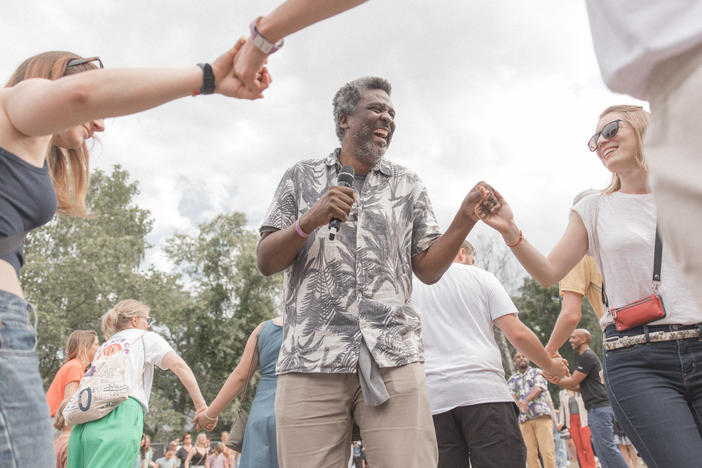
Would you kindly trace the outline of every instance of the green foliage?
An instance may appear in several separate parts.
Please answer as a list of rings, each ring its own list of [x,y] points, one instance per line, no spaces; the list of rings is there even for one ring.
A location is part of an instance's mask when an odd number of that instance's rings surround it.
[[[520,313],[520,320],[532,330],[544,345],[547,343],[552,332],[561,309],[561,299],[559,295],[559,290],[557,285],[546,288],[542,287],[538,282],[530,277],[526,277],[519,291],[520,295],[512,298]],[[586,329],[592,334],[592,341],[589,347],[602,359],[602,334],[595,314],[586,298],[582,303],[582,317],[578,327]],[[558,351],[568,361],[571,372],[574,371],[578,356],[567,341]],[[554,404],[558,404],[557,393],[561,388],[549,383],[549,388],[554,399]]]
[[[39,318],[38,332],[40,371],[47,386],[60,366],[67,336],[75,329],[89,329],[100,331],[100,316],[119,300],[128,297],[141,297],[149,276],[137,271],[148,245],[144,238],[153,225],[148,212],[133,205],[132,200],[137,193],[136,183],[129,183],[127,172],[117,167],[109,177],[97,170],[92,174],[88,202],[93,218],[85,219],[59,215],[48,225],[30,234],[26,246],[26,264],[22,271],[22,284],[28,300],[36,306]]]
[[[212,400],[242,354],[248,336],[257,324],[275,315],[281,282],[280,276],[264,277],[257,271],[255,251],[258,235],[246,227],[246,217],[239,212],[221,216],[199,226],[199,232],[193,236],[179,234],[170,239],[165,253],[178,269],[178,273],[166,273],[152,267],[145,269],[141,265],[149,246],[145,239],[153,224],[148,211],[138,208],[133,201],[139,190],[124,170],[117,165],[109,175],[97,170],[92,174],[87,202],[92,216],[89,220],[57,215],[53,221],[30,235],[26,245],[26,263],[21,275],[26,298],[37,307],[40,372],[47,388],[61,364],[67,337],[74,329],[91,329],[99,332],[101,315],[121,299],[133,298],[149,304],[155,321],[153,329],[164,337],[192,368],[207,402]],[[190,397],[172,372],[155,371],[149,413],[145,419],[145,430],[156,440],[181,434],[194,413]],[[220,419],[221,430],[231,421],[235,409],[230,405]],[[249,408],[256,380],[244,405]]]

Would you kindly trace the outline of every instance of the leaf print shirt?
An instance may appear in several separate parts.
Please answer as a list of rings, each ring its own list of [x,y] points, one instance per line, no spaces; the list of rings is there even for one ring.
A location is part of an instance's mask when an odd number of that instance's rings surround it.
[[[416,174],[382,158],[375,167],[353,187],[361,187],[348,220],[341,225],[335,239],[330,242],[328,226],[318,227],[307,239],[291,264],[284,272],[284,334],[277,367],[278,375],[293,372],[355,373],[363,338],[379,367],[393,367],[423,360],[419,311],[410,303],[412,283],[412,257],[425,250],[441,235],[425,187]],[[324,159],[301,161],[286,171],[277,189],[260,231],[264,233],[287,228],[312,207],[330,187],[337,183],[340,148]]]

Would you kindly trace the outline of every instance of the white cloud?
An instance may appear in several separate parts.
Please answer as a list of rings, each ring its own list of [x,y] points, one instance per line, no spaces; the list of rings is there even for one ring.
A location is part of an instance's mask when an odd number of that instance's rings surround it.
[[[283,171],[299,159],[324,156],[336,146],[330,101],[337,88],[349,80],[368,74],[386,76],[393,84],[393,99],[397,114],[397,131],[388,157],[415,170],[426,183],[441,224],[446,228],[466,192],[481,178],[495,185],[508,199],[526,236],[545,253],[553,246],[566,226],[570,201],[582,189],[607,185],[607,173],[585,147],[600,110],[613,103],[633,100],[607,92],[600,79],[591,44],[584,2],[495,0],[491,2],[436,0],[377,0],[291,36],[283,49],[269,59],[274,82],[263,101],[245,102],[210,96],[184,99],[141,114],[112,120],[92,162],[105,170],[121,163],[140,184],[139,205],[152,211],[156,224],[150,239],[157,247],[173,232],[192,232],[196,224],[221,212],[236,210],[246,213],[252,226],[259,224]],[[6,0],[3,4],[4,27],[0,30],[0,76],[8,77],[22,59],[46,49],[68,49],[84,55],[101,55],[107,67],[181,67],[212,59],[240,35],[246,35],[249,20],[272,10],[281,0],[246,1],[214,0],[209,2],[106,0],[88,5],[83,1]],[[167,265],[157,250],[148,257],[158,265]]]

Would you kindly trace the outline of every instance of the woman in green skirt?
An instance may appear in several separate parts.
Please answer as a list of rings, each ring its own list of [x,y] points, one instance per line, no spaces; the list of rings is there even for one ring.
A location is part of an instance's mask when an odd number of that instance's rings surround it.
[[[102,330],[106,340],[95,356],[95,360],[104,352],[113,352],[117,349],[126,349],[127,380],[130,389],[128,398],[103,418],[74,426],[69,439],[67,468],[133,468],[138,454],[142,437],[144,415],[148,410],[148,402],[152,385],[154,365],[174,372],[190,395],[197,412],[204,411],[207,407],[196,380],[190,368],[162,337],[156,333],[148,330],[151,319],[148,305],[130,299],[122,301],[102,316]]]

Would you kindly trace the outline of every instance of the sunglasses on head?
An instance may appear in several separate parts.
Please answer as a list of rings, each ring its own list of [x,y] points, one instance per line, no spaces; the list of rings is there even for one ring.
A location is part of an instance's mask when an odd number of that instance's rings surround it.
[[[598,142],[600,135],[607,139],[614,137],[617,133],[620,127],[620,123],[624,120],[618,119],[604,125],[602,129],[591,137],[588,142],[589,151],[593,152],[597,150],[599,144]]]
[[[102,61],[99,57],[95,56],[96,57],[82,58],[76,58],[72,59],[67,63],[67,67],[70,67],[82,65],[94,62],[98,62],[100,69],[104,68]]]

